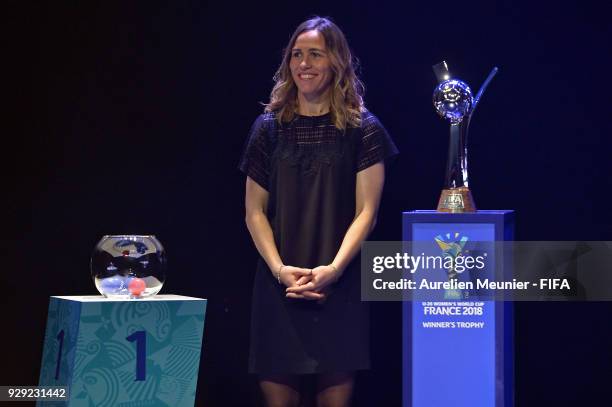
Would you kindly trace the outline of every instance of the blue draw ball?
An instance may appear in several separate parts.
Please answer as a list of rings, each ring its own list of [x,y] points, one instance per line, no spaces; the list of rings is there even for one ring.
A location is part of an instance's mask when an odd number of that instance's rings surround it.
[[[100,281],[100,288],[104,294],[119,294],[127,289],[127,285],[125,279],[122,277],[117,275],[111,277],[105,278]]]

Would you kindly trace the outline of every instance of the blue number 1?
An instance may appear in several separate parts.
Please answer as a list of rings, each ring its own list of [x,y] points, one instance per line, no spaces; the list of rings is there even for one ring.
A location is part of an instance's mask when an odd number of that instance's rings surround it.
[[[145,381],[146,379],[146,331],[142,330],[143,331],[137,331],[125,338],[130,342],[136,341],[136,377],[135,381]]]
[[[55,375],[55,380],[59,380],[60,367],[61,357],[64,339],[64,331],[62,328],[56,337],[59,342],[59,347],[57,357]]]

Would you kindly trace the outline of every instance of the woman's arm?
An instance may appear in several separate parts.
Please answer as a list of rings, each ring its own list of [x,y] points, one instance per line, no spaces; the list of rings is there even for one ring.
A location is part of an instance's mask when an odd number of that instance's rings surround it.
[[[361,248],[361,244],[375,227],[385,178],[385,168],[382,162],[357,173],[356,186],[356,211],[355,218],[349,228],[344,238],[340,248],[335,258],[331,264],[337,268],[337,272],[341,274]]]
[[[287,288],[288,297],[293,298],[295,294],[308,290],[319,290],[336,281],[353,258],[359,251],[362,243],[373,229],[375,224],[384,183],[385,171],[384,163],[380,162],[357,173],[356,182],[356,211],[355,216],[345,235],[342,243],[334,259],[330,265],[324,265],[313,269],[312,280],[304,285]]]
[[[249,177],[247,177],[245,191],[245,221],[254,243],[258,251],[272,272],[277,271],[283,264],[274,241],[273,233],[266,214],[268,203],[269,193],[263,188]]]
[[[279,278],[281,283],[288,287],[295,285],[297,280],[302,276],[309,276],[311,273],[310,269],[295,267],[283,264],[274,240],[273,232],[268,219],[266,215],[268,203],[269,193],[263,188],[249,177],[247,177],[245,191],[245,221],[254,243],[258,251],[268,266],[275,279]],[[307,293],[303,293],[305,298],[318,300],[323,298],[324,294],[305,292]]]

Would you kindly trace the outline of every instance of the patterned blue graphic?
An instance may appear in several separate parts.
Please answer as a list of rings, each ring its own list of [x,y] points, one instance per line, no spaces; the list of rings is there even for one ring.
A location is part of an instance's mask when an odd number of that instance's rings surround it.
[[[78,300],[84,297],[51,297],[39,385],[69,385],[71,398],[68,402],[43,402],[40,406],[101,407],[133,407],[140,406],[181,407],[194,405],[206,307],[206,300],[172,296],[182,300],[164,300],[162,295],[153,300],[122,301],[96,300]],[[57,335],[63,328],[65,332],[59,378],[55,380],[56,364],[59,349]]]

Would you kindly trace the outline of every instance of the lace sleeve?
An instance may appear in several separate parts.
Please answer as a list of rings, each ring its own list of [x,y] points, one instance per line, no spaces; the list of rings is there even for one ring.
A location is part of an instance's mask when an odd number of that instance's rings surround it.
[[[393,141],[379,120],[371,113],[367,112],[362,119],[362,134],[358,153],[357,166],[357,172],[365,169],[379,162],[391,159],[399,153],[399,152]]]
[[[264,113],[255,120],[252,126],[244,148],[238,168],[262,187],[268,191],[268,183],[270,172],[270,152],[267,127]]]

